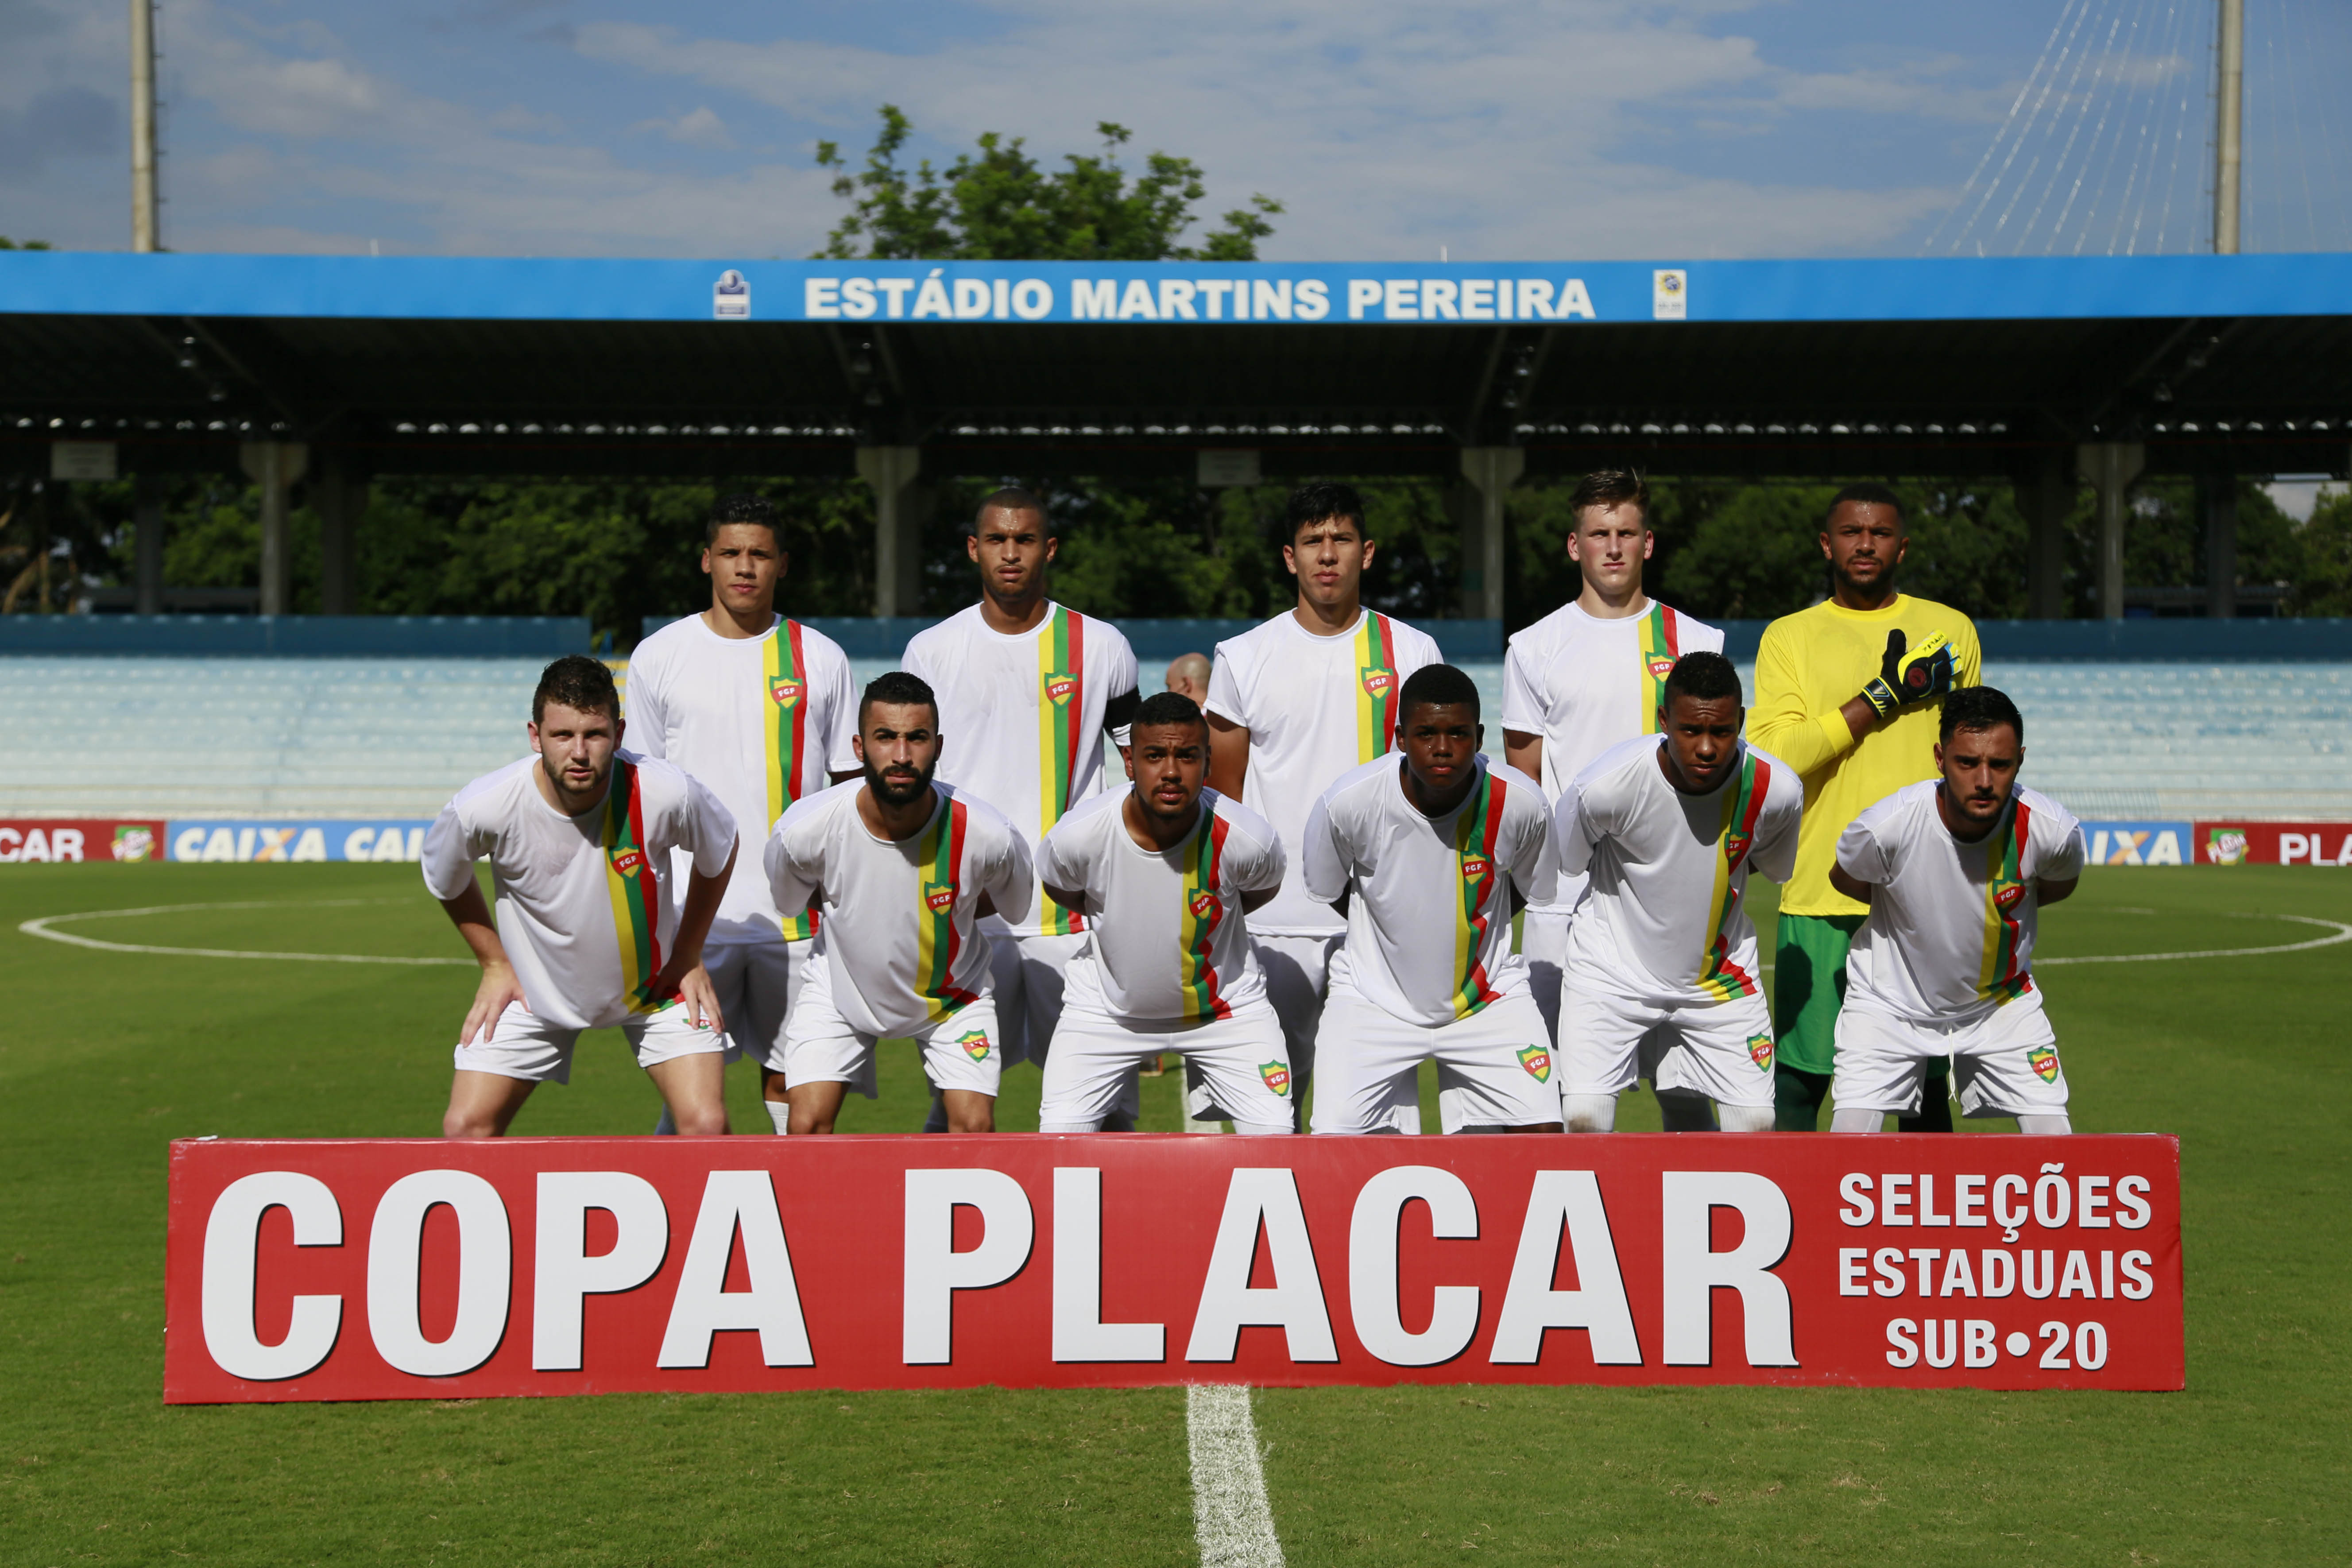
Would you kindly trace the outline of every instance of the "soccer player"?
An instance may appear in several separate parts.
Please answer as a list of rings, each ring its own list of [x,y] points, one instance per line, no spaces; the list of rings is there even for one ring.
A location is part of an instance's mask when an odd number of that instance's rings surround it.
[[[1819,543],[1831,567],[1832,597],[1768,626],[1759,647],[1748,738],[1758,747],[1790,763],[1805,783],[1805,805],[1796,868],[1782,892],[1779,912],[1773,1007],[1777,1036],[1778,1127],[1812,1131],[1835,1064],[1835,1019],[1847,986],[1846,947],[1868,910],[1831,884],[1839,837],[1862,810],[1902,787],[1932,776],[1937,708],[1948,691],[1979,680],[1980,658],[1975,626],[1957,609],[1897,592],[1896,574],[1907,544],[1901,500],[1883,485],[1857,483],[1838,492],[1827,512]],[[1950,1131],[1947,1074],[1933,1074],[1920,1115],[1905,1120],[1906,1131]]]
[[[640,643],[630,660],[627,700],[633,736],[647,756],[671,761],[713,789],[733,814],[740,844],[760,847],[782,812],[803,795],[860,774],[852,742],[856,725],[856,696],[848,658],[832,638],[774,612],[777,587],[789,564],[774,508],[764,497],[742,493],[719,500],[709,523],[699,568],[712,580],[710,608],[662,628]],[[746,1054],[761,1068],[765,1107],[777,1132],[786,1131],[788,1108],[782,1061],[784,1020],[811,946],[815,917],[809,910],[778,910],[756,855],[740,856],[705,947],[705,964],[729,1026],[729,1059]]]
[[[1963,1114],[1972,1117],[2014,1116],[2026,1134],[2069,1133],[2068,1092],[2053,1031],[2030,969],[2040,910],[2074,893],[2086,856],[2080,823],[2053,800],[2016,783],[2023,754],[2021,714],[2004,693],[1979,686],[1951,694],[1942,705],[1935,777],[1902,789],[1863,811],[1842,834],[1831,879],[1840,891],[1870,910],[1850,946],[1846,1004],[1838,1017],[1832,1131],[1879,1131],[1885,1115],[1916,1112],[1932,1063],[1955,1062]]]
[[[991,985],[991,939],[982,923],[992,913],[1016,924],[1026,917],[1034,879],[1027,847],[1013,826],[989,805],[933,778],[944,741],[931,689],[906,672],[889,672],[865,688],[854,742],[863,778],[804,797],[783,815],[765,844],[763,863],[778,909],[823,908],[814,951],[786,1022],[784,1059],[793,1134],[830,1132],[851,1084],[873,1099],[873,1054],[879,1038],[912,1038],[955,1132],[991,1132],[1003,1058]]]
[[[534,693],[528,732],[533,754],[468,784],[440,813],[423,840],[422,874],[480,963],[481,980],[459,1035],[445,1137],[500,1136],[540,1081],[568,1082],[573,1047],[583,1029],[619,1026],[682,1131],[725,1133],[723,1016],[700,955],[736,858],[736,824],[718,796],[672,764],[621,749],[620,700],[610,670],[599,660],[573,654],[548,665]],[[660,873],[677,849],[689,858],[691,870],[682,911]],[[498,911],[495,925],[475,877],[475,860],[490,861]]]
[[[1205,703],[1213,665],[1208,656],[1196,652],[1189,652],[1180,656],[1169,665],[1163,678],[1164,689],[1182,696],[1198,705]]]
[[[1303,879],[1309,895],[1344,913],[1346,941],[1332,961],[1312,1124],[1315,1133],[1395,1131],[1394,1106],[1411,1098],[1420,1062],[1435,1059],[1442,1087],[1456,1094],[1460,1131],[1560,1131],[1561,1122],[1549,1038],[1528,986],[1527,967],[1509,938],[1514,911],[1548,892],[1553,871],[1549,816],[1538,784],[1511,768],[1491,766],[1479,750],[1483,738],[1476,687],[1463,671],[1442,664],[1419,669],[1402,683],[1396,729],[1401,758],[1378,758],[1349,771],[1317,801],[1304,831]]]
[[[1797,857],[1802,784],[1788,765],[1740,742],[1741,689],[1737,669],[1719,652],[1685,653],[1666,675],[1654,734],[1619,742],[1585,768],[1563,790],[1553,812],[1560,872],[1590,879],[1569,937],[1559,1036],[1564,1117],[1570,1131],[1612,1131],[1618,1095],[1633,1085],[1643,1046],[1653,1047],[1659,1091],[1713,1100],[1726,1131],[1765,1131],[1774,1124],[1773,1034],[1760,986],[1756,934],[1743,900],[1751,869],[1785,882]]]
[[[1242,636],[1216,644],[1206,710],[1211,732],[1210,787],[1253,808],[1273,824],[1291,865],[1299,865],[1307,817],[1318,798],[1341,776],[1390,752],[1396,727],[1399,689],[1413,671],[1443,662],[1435,642],[1416,628],[1362,606],[1360,576],[1375,556],[1360,493],[1346,484],[1320,483],[1296,489],[1287,501],[1283,562],[1297,582],[1297,605]],[[1297,1080],[1302,1087],[1313,1078],[1318,1021],[1330,961],[1346,928],[1337,913],[1293,876],[1271,901],[1247,917]],[[1188,1076],[1188,1105],[1195,1121],[1211,1117],[1214,1103]],[[1418,1131],[1418,1103],[1409,1098],[1397,1107],[1400,1129]]]
[[[1629,740],[1657,733],[1664,681],[1677,657],[1695,651],[1721,652],[1724,634],[1647,597],[1643,585],[1643,565],[1655,546],[1646,516],[1651,500],[1643,478],[1628,470],[1604,470],[1585,476],[1571,495],[1567,552],[1583,584],[1577,598],[1511,637],[1506,655],[1503,724],[1509,765],[1541,781],[1549,799],[1558,804],[1570,781],[1609,749]],[[1528,909],[1520,925],[1520,949],[1528,960],[1531,990],[1556,1043],[1565,1052],[1560,1028],[1562,975],[1570,943],[1570,918],[1584,889],[1585,875],[1561,870],[1554,897]],[[1661,1088],[1658,1100],[1667,1130],[1709,1130],[1715,1124],[1702,1095]],[[1655,1080],[1654,1058],[1644,1056],[1640,1075]]]
[[[1073,806],[1102,789],[1103,734],[1123,746],[1139,698],[1137,658],[1124,636],[1108,622],[1074,612],[1047,597],[1047,569],[1058,548],[1052,519],[1042,500],[1027,490],[1007,487],[982,500],[966,538],[968,556],[978,567],[982,597],[976,605],[915,636],[905,651],[904,668],[938,692],[940,729],[950,740],[940,756],[940,778],[1011,817],[1030,844],[1039,841]],[[1066,965],[1085,943],[1085,917],[1033,893],[1017,919],[1000,913],[989,921],[996,1005],[1005,1062],[1047,1061],[1061,1005]],[[1131,1130],[1138,1101],[1130,1087],[1117,1121]],[[930,1120],[936,1131],[944,1113],[936,1100]]]
[[[1062,818],[1039,847],[1036,869],[1050,898],[1087,916],[1087,943],[1072,962],[1055,1048],[1045,1068],[1040,1131],[1074,1132],[1098,1131],[1139,1063],[1166,1050],[1181,1054],[1243,1134],[1292,1132],[1291,1069],[1244,925],[1245,912],[1272,898],[1283,880],[1286,859],[1273,828],[1257,814],[1204,787],[1209,731],[1196,704],[1171,690],[1145,700],[1135,717],[1127,754],[1130,789],[1099,794]]]

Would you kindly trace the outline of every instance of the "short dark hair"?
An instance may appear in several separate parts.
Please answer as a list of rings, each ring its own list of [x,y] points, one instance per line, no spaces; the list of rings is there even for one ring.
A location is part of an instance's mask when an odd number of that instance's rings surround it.
[[[1206,721],[1199,706],[1191,698],[1171,690],[1164,690],[1143,700],[1129,722],[1133,728],[1192,725],[1206,730]]]
[[[531,705],[531,722],[541,722],[546,706],[551,702],[582,712],[605,712],[618,723],[621,716],[620,696],[612,670],[602,660],[584,655],[566,655],[546,665],[534,693]]]
[[[862,731],[868,709],[877,704],[930,707],[933,714],[933,727],[937,727],[938,707],[935,693],[929,685],[919,678],[903,670],[893,670],[879,676],[866,685],[861,698],[858,712],[858,725]]]
[[[1057,535],[1058,526],[1052,511],[1038,495],[1024,487],[1006,485],[994,490],[982,500],[963,531],[968,535],[976,535],[981,517],[992,509],[1017,512],[1034,512],[1040,517],[1043,535],[1050,538]]]
[[[782,526],[774,506],[765,496],[751,492],[740,492],[719,497],[714,504],[706,530],[706,549],[714,544],[720,528],[731,525],[764,527],[770,531],[779,551],[782,548]]]
[[[1841,505],[1852,503],[1883,506],[1894,512],[1900,526],[1908,526],[1902,500],[1895,491],[1885,485],[1874,482],[1859,482],[1844,486],[1833,496],[1823,516],[1824,531]]]
[[[1959,730],[1986,731],[2004,725],[2012,727],[2021,745],[2025,730],[2021,711],[2006,694],[1989,686],[1961,687],[1948,693],[1941,701],[1939,742],[1948,742],[1953,734]]]
[[[1480,699],[1475,682],[1464,671],[1448,664],[1423,666],[1406,679],[1399,696],[1397,720],[1401,728],[1409,710],[1416,705],[1467,706],[1474,721],[1479,719]]]
[[[1685,654],[1676,659],[1665,679],[1661,696],[1660,708],[1669,710],[1676,694],[1686,695],[1701,702],[1729,697],[1737,703],[1745,700],[1738,670],[1730,660],[1719,653],[1701,650]]]
[[[1366,527],[1364,502],[1359,491],[1347,482],[1318,482],[1299,486],[1291,491],[1286,506],[1286,542],[1295,541],[1302,528],[1331,519],[1343,519],[1354,522],[1360,533]]]
[[[1626,469],[1605,469],[1588,474],[1579,482],[1570,499],[1571,530],[1580,525],[1581,513],[1590,507],[1612,508],[1631,503],[1640,510],[1646,529],[1651,497],[1645,481],[1639,473]]]

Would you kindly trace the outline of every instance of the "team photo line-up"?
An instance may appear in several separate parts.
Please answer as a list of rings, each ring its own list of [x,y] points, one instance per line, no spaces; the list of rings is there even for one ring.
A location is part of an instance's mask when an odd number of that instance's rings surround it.
[[[1169,668],[1166,691],[1142,698],[1135,653],[1117,628],[1048,597],[1055,522],[1035,495],[1005,488],[983,500],[965,536],[980,602],[912,638],[898,668],[857,689],[840,646],[773,609],[788,563],[776,511],[755,494],[721,499],[706,529],[711,606],[647,637],[628,663],[626,722],[612,670],[584,655],[551,663],[532,697],[529,755],[462,788],[425,835],[423,876],[480,963],[480,984],[457,1037],[446,1135],[500,1135],[541,1081],[566,1082],[580,1032],[617,1026],[665,1101],[659,1131],[724,1133],[726,1064],[751,1058],[776,1132],[829,1133],[850,1090],[874,1099],[878,1043],[912,1041],[932,1089],[929,1131],[991,1131],[1003,1068],[1039,1064],[1043,1132],[1133,1130],[1145,1064],[1181,1060],[1187,1127],[1203,1132],[1419,1132],[1418,1068],[1435,1062],[1443,1131],[1609,1131],[1619,1097],[1647,1079],[1670,1130],[1814,1130],[1829,1097],[1833,1131],[1950,1131],[1950,1100],[2035,1134],[2069,1132],[2067,1084],[2031,963],[2040,908],[2072,894],[2085,858],[2076,818],[2020,781],[2024,721],[2008,697],[1979,683],[1979,644],[1967,616],[1897,591],[1906,529],[1898,497],[1876,484],[1842,489],[1822,523],[1831,595],[1766,629],[1749,700],[1719,632],[1645,596],[1649,495],[1637,474],[1591,474],[1570,500],[1580,595],[1508,641],[1499,763],[1486,757],[1479,690],[1424,632],[1361,605],[1361,575],[1377,550],[1354,489],[1318,482],[1290,495],[1280,551],[1298,586],[1296,607]],[[1751,872],[1781,885],[1771,997],[1745,902]],[[1127,786],[1105,778],[1106,736],[1123,757]],[[490,862],[495,913],[475,878]]]

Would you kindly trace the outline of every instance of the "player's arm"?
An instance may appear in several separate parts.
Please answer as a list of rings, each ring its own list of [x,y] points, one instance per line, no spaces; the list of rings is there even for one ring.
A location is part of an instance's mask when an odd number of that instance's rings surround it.
[[[702,956],[702,950],[740,852],[740,845],[731,845],[723,868],[713,876],[697,868],[691,872],[673,947],[653,988],[656,994],[667,994],[674,990],[688,1011],[690,1020],[718,1031],[725,1026]]]
[[[1833,888],[1843,895],[1863,904],[1872,904],[1876,885],[1860,880],[1846,870],[1843,865],[1833,864],[1829,872],[1829,880]]]
[[[2061,844],[2042,859],[2035,879],[2035,893],[2038,905],[2047,907],[2071,897],[2078,885],[2087,854],[2081,826],[2076,823],[2070,827]]]
[[[2035,887],[2036,900],[2038,907],[2046,908],[2060,902],[2072,896],[2079,885],[2080,879],[2078,876],[2065,879],[2037,878]]]
[[[476,876],[474,867],[478,848],[461,825],[453,805],[441,812],[426,834],[421,852],[421,868],[426,887],[445,909],[481,969],[476,994],[461,1028],[460,1047],[488,1039],[508,1005],[527,1005],[515,971],[500,939]]]
[[[1210,787],[1236,801],[1243,799],[1249,758],[1250,731],[1213,711],[1206,715],[1210,734],[1210,761],[1207,782]]]
[[[1875,889],[1892,875],[1885,852],[1869,822],[1870,811],[1848,825],[1838,842],[1828,879],[1836,891],[1866,906],[1874,902]]]
[[[1504,674],[1504,700],[1502,719],[1507,764],[1540,782],[1545,738],[1536,726],[1544,709],[1527,666],[1517,647],[1507,647]]]
[[[1504,731],[1506,745],[1506,761],[1508,766],[1540,780],[1544,746],[1544,737],[1507,728]]]
[[[1301,870],[1306,889],[1311,899],[1332,907],[1344,917],[1348,913],[1355,869],[1351,857],[1339,840],[1332,816],[1330,796],[1328,792],[1312,808],[1303,836]]]
[[[995,913],[1016,924],[1027,919],[1031,911],[1037,879],[1032,855],[1024,840],[1009,823],[1000,823],[1004,845],[984,874],[981,897],[974,909],[982,918]]]

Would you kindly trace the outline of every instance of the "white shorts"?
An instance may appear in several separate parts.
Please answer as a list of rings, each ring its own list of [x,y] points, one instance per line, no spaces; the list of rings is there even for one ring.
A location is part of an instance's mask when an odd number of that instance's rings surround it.
[[[2067,1110],[2068,1090],[2053,1031],[2038,991],[2030,992],[1978,1017],[1949,1025],[1923,1024],[1847,1005],[1838,1014],[1835,1037],[1837,1055],[1831,1091],[1836,1109],[1915,1114],[1922,1104],[1922,1078],[1928,1064],[1950,1056],[1962,1114],[1970,1117],[2062,1114]]]
[[[726,1027],[729,1063],[745,1058],[769,1069],[781,1071],[789,1006],[814,945],[813,941],[779,942],[738,942],[705,947],[704,961]]]
[[[1470,1016],[1435,1026],[1406,1022],[1348,990],[1331,994],[1324,1009],[1320,1070],[1315,1091],[1312,1127],[1316,1134],[1395,1131],[1393,1110],[1401,1093],[1412,1094],[1419,1063],[1427,1058],[1437,1062],[1441,1089],[1455,1089],[1465,1128],[1557,1124],[1562,1120],[1548,1041],[1532,998],[1522,993],[1504,996]]]
[[[1312,1078],[1316,1044],[1331,958],[1345,937],[1341,931],[1326,934],[1250,934],[1249,939],[1264,979],[1266,1000],[1275,1012],[1292,1073],[1294,1102]],[[1189,1118],[1202,1121],[1231,1120],[1230,1113],[1218,1103],[1202,1072],[1187,1062],[1185,1080],[1186,1110]]]
[[[1768,1007],[1760,994],[1699,1005],[1657,1005],[1610,992],[1588,968],[1570,971],[1560,1014],[1560,1093],[1568,1095],[1615,1095],[1632,1088],[1640,1077],[1648,1075],[1660,1091],[1678,1089],[1700,1093],[1720,1104],[1766,1108],[1774,1105],[1774,1035]]]
[[[808,1082],[845,1082],[866,1099],[876,1099],[875,1054],[879,1037],[858,1032],[842,1017],[830,994],[830,965],[810,964],[787,1021],[783,1068],[788,1089]],[[998,1093],[1003,1057],[992,996],[984,994],[947,1019],[908,1036],[919,1046],[926,1074],[936,1090],[970,1090],[993,1097]]]
[[[1060,935],[1017,935],[992,920],[986,928],[991,945],[992,989],[1003,1037],[1004,1060],[1008,1065],[1028,1060],[1043,1065],[1048,1057],[1062,1008],[1067,964],[1087,943],[1085,933]]]
[[[551,1024],[528,1012],[520,1004],[509,1004],[499,1017],[488,1038],[469,1047],[459,1045],[453,1053],[456,1070],[482,1072],[525,1081],[568,1083],[574,1045],[582,1030]],[[629,1018],[619,1026],[643,1068],[684,1057],[724,1052],[727,1037],[707,1026],[691,1024],[685,1005],[673,1002],[654,1014]]]
[[[1229,1119],[1258,1130],[1290,1131],[1294,1122],[1293,1081],[1278,1021],[1270,1005],[1261,1000],[1229,1017],[1176,1028],[1136,1028],[1105,1011],[1075,1005],[1065,1012],[1045,1071],[1039,1121],[1041,1131],[1096,1131],[1111,1113],[1143,1058],[1163,1053],[1180,1053]]]

